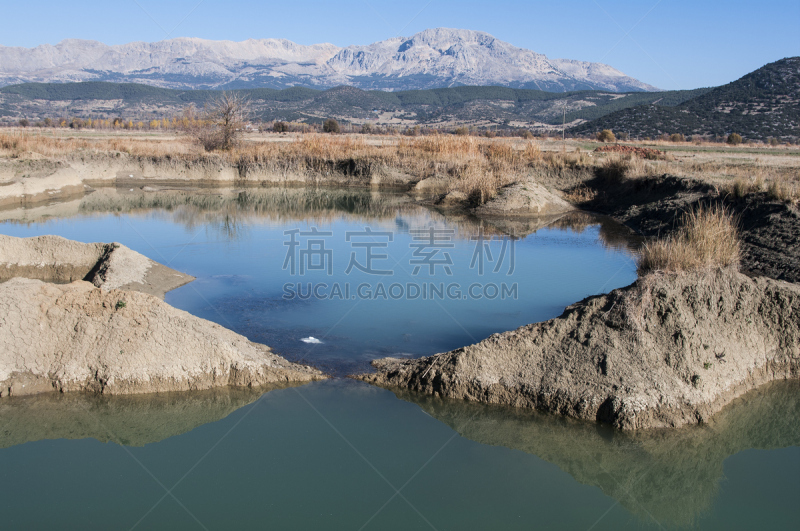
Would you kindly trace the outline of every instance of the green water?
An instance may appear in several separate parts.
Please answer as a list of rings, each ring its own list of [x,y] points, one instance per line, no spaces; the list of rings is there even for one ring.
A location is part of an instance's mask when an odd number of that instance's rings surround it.
[[[746,529],[794,529],[800,512],[800,382],[783,382],[758,389],[728,407],[708,425],[687,429],[626,434],[605,427],[531,412],[387,391],[348,379],[336,378],[303,386],[255,390],[225,389],[193,393],[122,397],[65,395],[10,398],[0,401],[0,511],[3,528],[156,529],[640,529],[655,528]],[[515,222],[489,224],[464,217],[445,216],[408,203],[402,195],[364,192],[254,191],[245,196],[230,192],[148,194],[104,191],[72,203],[6,212],[0,231],[18,236],[53,233],[85,241],[119,241],[169,266],[197,276],[198,280],[167,295],[168,302],[273,346],[288,357],[307,360],[340,375],[366,367],[368,360],[384,355],[423,355],[461,346],[496,332],[559,314],[564,306],[591,294],[628,284],[635,278],[634,241],[610,222],[581,216],[561,219],[544,227]],[[515,272],[506,279],[519,283],[517,300],[283,300],[282,285],[296,279],[280,268],[285,258],[284,229],[316,227],[334,232],[333,239],[365,225],[394,232],[395,240],[386,252],[403,264],[415,224],[453,228],[453,280],[463,282],[501,280],[469,269],[474,231],[517,234]],[[327,282],[351,280],[342,270],[350,250],[341,239],[332,243],[335,258],[343,254]],[[307,336],[321,337],[321,344],[302,343]]]
[[[6,479],[0,487],[5,528],[160,529],[229,529],[236,528],[319,529],[479,529],[621,529],[695,527],[705,529],[791,529],[796,522],[798,485],[800,426],[800,386],[795,382],[773,385],[728,408],[712,425],[675,432],[626,435],[592,425],[502,408],[402,395],[347,380],[333,380],[259,394],[251,391],[225,390],[172,396],[95,398],[81,396],[13,398],[0,405],[4,425],[0,437],[0,463]]]

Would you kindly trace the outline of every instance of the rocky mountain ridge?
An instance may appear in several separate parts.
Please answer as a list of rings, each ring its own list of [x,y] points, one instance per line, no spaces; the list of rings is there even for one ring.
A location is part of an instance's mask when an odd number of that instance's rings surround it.
[[[170,88],[283,88],[300,85],[323,88],[346,84],[365,89],[402,90],[468,85],[497,85],[559,92],[577,90],[641,91],[658,90],[604,64],[562,59],[550,59],[541,54],[506,43],[486,33],[468,30],[437,28],[423,31],[408,38],[398,37],[363,46],[338,47],[332,44],[300,45],[284,39],[252,39],[240,42],[179,38],[152,43],[140,42],[111,46],[95,41],[69,39],[54,45],[45,44],[34,48],[0,47],[0,85],[31,82],[117,81],[141,83]]]

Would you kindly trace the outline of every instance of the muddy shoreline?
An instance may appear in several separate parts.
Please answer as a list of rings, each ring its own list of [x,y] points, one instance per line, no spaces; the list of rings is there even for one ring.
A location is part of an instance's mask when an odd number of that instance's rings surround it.
[[[121,156],[70,162],[70,167],[82,175],[81,185],[127,186],[148,193],[170,183],[198,187],[235,186],[344,186],[408,191],[409,200],[443,212],[485,220],[505,232],[515,232],[531,220],[546,219],[548,224],[567,211],[581,210],[608,215],[644,237],[664,236],[674,230],[681,214],[701,204],[724,204],[739,217],[743,248],[742,271],[751,277],[729,271],[692,277],[678,294],[672,288],[687,279],[659,278],[660,285],[643,290],[641,282],[615,292],[575,303],[559,318],[495,336],[473,346],[419,360],[378,360],[375,365],[379,372],[358,377],[378,385],[413,389],[423,393],[547,410],[574,417],[610,423],[625,430],[702,423],[731,400],[750,389],[774,379],[798,378],[796,343],[797,282],[800,277],[800,219],[796,207],[771,200],[763,193],[737,198],[715,186],[696,180],[667,176],[611,181],[596,175],[579,184],[592,191],[590,200],[572,205],[561,198],[575,183],[560,189],[524,181],[502,188],[496,199],[480,206],[455,193],[446,193],[430,182],[422,186],[411,176],[380,167],[364,171],[347,166],[331,168],[332,172],[311,174],[279,174],[265,168],[237,168],[211,164],[193,165],[178,161],[149,161],[143,158]],[[692,348],[705,348],[738,336],[739,343],[760,351],[758,361],[733,343],[726,348],[741,373],[720,379],[698,370],[710,361],[700,361],[703,356],[681,354],[693,368],[682,368],[671,391],[646,377],[663,369],[663,359],[672,359],[676,335],[681,337],[698,324],[653,323],[646,335],[628,312],[633,303],[655,293],[670,300],[673,307],[697,319],[696,308],[685,306],[698,288],[705,289],[705,297],[696,304],[711,305],[716,298],[729,302],[739,296],[728,291],[733,286],[752,294],[750,312],[761,312],[777,297],[783,306],[764,319],[764,327],[777,330],[780,338],[741,322],[741,311],[728,309],[730,316],[702,317],[710,324],[693,339]],[[475,370],[458,372],[463,355],[487,354],[476,366],[480,369],[486,360],[514,352],[523,358],[531,356],[530,343],[542,342],[543,328],[563,328],[568,320],[571,324],[546,349],[561,353],[575,365],[566,372],[598,372],[607,379],[611,359],[618,358],[616,366],[631,365],[643,339],[649,337],[649,349],[660,354],[637,377],[623,385],[597,382],[587,377],[579,386],[556,381],[541,387],[552,374],[546,372],[511,385],[493,377],[486,386]],[[580,342],[568,345],[576,330],[584,328],[591,323],[589,336],[608,336],[605,343]],[[30,205],[36,200],[52,199],[51,190],[43,196],[22,195],[5,204]],[[75,186],[74,175],[58,163],[55,172],[67,186]],[[41,161],[39,177],[55,166]],[[629,390],[645,387],[647,400]],[[731,334],[731,326],[743,328],[743,335]],[[603,308],[601,320],[591,308]]]
[[[597,195],[593,200],[577,204],[581,208],[610,216],[645,237],[655,237],[667,235],[677,228],[680,216],[700,205],[710,206],[721,205],[733,213],[739,225],[742,248],[742,271],[753,276],[762,276],[800,283],[800,213],[797,208],[786,203],[770,199],[765,192],[749,194],[744,197],[737,197],[728,191],[700,181],[665,175],[651,178],[633,179],[617,183],[608,183],[598,177],[584,184]]]

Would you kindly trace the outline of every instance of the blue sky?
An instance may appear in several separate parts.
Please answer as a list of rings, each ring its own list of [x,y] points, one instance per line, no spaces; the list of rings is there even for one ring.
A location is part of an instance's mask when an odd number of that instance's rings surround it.
[[[631,76],[664,89],[682,89],[725,84],[765,64],[784,57],[800,55],[800,1],[696,1],[672,0],[616,1],[608,0],[541,1],[359,0],[330,2],[297,0],[267,1],[175,0],[37,1],[2,0],[0,7],[3,20],[0,45],[32,47],[44,43],[54,44],[66,38],[92,39],[112,44],[187,36],[211,39],[285,38],[303,44],[330,42],[337,45],[366,44],[398,35],[408,36],[427,28],[446,27],[482,30],[520,47],[530,49],[554,58],[566,58],[607,63]]]

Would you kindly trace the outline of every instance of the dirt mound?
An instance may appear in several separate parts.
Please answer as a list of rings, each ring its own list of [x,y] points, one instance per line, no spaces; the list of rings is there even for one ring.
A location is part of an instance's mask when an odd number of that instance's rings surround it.
[[[512,184],[500,189],[497,196],[474,210],[477,215],[488,217],[533,216],[549,216],[563,213],[576,209],[573,205],[564,200],[560,196],[534,181],[530,180]]]
[[[194,280],[192,276],[170,269],[118,243],[82,243],[51,235],[28,238],[17,238],[0,234],[0,282],[15,277],[22,277],[61,283],[84,280],[104,289],[129,289],[162,297],[169,291]]]
[[[732,270],[673,275],[651,275],[607,295],[591,297],[567,308],[559,318],[495,335],[475,345],[417,360],[384,359],[373,362],[379,373],[360,377],[378,385],[401,387],[430,394],[544,410],[578,418],[608,422],[621,429],[668,427],[701,422],[739,395],[770,380],[798,377],[800,368],[800,286],[764,278],[753,279]]]
[[[666,153],[657,149],[647,148],[625,145],[609,145],[597,147],[594,151],[604,153],[613,153],[632,154],[643,158],[654,159],[665,158]]]
[[[112,289],[107,291],[83,281],[60,285],[44,283],[38,280],[15,278],[0,285],[0,315],[4,315],[0,332],[0,396],[30,394],[48,391],[71,391],[86,390],[110,394],[126,394],[205,389],[226,385],[249,386],[292,381],[307,381],[323,378],[317,370],[291,363],[272,353],[268,347],[253,343],[236,333],[172,307],[156,297],[142,293]]]

